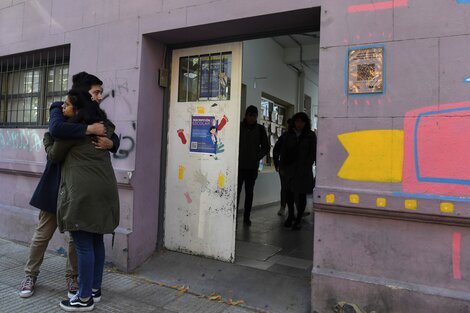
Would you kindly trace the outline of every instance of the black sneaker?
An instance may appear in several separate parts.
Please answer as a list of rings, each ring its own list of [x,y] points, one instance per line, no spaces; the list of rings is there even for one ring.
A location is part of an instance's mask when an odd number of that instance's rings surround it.
[[[96,303],[100,302],[101,298],[101,288],[96,291],[92,291],[93,302],[94,301]]]
[[[295,230],[300,230],[301,228],[301,221],[296,221],[298,220],[294,221],[293,226],[292,224],[292,229]]]
[[[284,223],[284,227],[288,228],[292,227],[293,221],[293,219],[292,218],[288,218]]]
[[[61,301],[60,306],[62,309],[68,312],[83,312],[92,311],[94,308],[94,302],[93,297],[90,297],[88,301],[85,302],[81,300],[77,294],[70,299]]]

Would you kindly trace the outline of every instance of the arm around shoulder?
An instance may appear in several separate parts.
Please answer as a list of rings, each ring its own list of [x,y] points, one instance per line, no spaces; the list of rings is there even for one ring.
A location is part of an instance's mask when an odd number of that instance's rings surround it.
[[[55,138],[64,139],[73,139],[84,138],[87,129],[87,125],[74,123],[68,123],[63,115],[61,106],[62,102],[55,102],[51,105],[50,109],[49,130],[51,135]]]

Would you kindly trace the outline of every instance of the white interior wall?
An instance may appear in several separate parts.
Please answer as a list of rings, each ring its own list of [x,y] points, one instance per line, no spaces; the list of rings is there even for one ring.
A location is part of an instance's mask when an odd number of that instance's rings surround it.
[[[318,110],[318,65],[314,65],[309,68],[304,68],[305,72],[304,90],[306,95],[310,96],[312,100],[312,109],[311,113],[312,121],[312,127],[316,129],[316,119],[314,118],[318,113],[317,108]]]

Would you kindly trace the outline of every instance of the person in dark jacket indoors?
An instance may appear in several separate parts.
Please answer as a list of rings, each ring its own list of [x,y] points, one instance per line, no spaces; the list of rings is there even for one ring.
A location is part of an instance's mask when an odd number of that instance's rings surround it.
[[[282,134],[278,139],[273,149],[273,161],[275,168],[279,175],[281,187],[280,196],[280,208],[277,215],[282,216],[285,214],[285,210],[287,202],[287,182],[285,182],[285,176],[281,173],[279,168],[280,164],[280,159],[282,147],[284,141],[287,133],[291,130],[292,126],[292,120],[288,118],[287,123],[287,131]]]
[[[38,224],[36,228],[31,242],[29,256],[25,266],[25,277],[21,283],[19,295],[24,298],[32,296],[34,294],[36,282],[47,246],[57,227],[57,219],[56,215],[57,207],[57,200],[61,175],[60,170],[60,164],[53,163],[48,160],[44,171],[30,202],[30,204],[40,210]],[[111,141],[105,136],[105,126],[101,123],[97,123],[90,125],[72,123],[68,123],[62,113],[62,106],[63,102],[54,102],[50,107],[49,130],[54,137],[65,139],[83,138],[87,135],[92,134],[99,136],[94,143],[97,149],[109,150],[114,153],[118,150],[120,142],[119,138],[114,134]],[[87,90],[93,97],[98,104],[102,99],[102,81],[95,76],[82,71],[72,77],[73,88]],[[66,269],[66,285],[70,297],[78,291],[78,284],[77,277],[78,273],[75,249],[71,237],[68,246]]]
[[[287,196],[288,216],[284,224],[285,227],[291,227],[294,229],[300,229],[302,217],[307,203],[306,195],[312,192],[315,185],[312,168],[316,158],[316,135],[311,129],[310,121],[306,113],[298,112],[292,118],[293,128],[287,132],[283,142],[280,160],[280,173],[285,176],[285,181],[287,184]],[[294,202],[297,209],[297,215],[295,215],[294,208]]]
[[[239,157],[237,201],[237,207],[239,201],[243,183],[245,183],[244,223],[245,226],[251,226],[250,216],[252,207],[254,186],[258,175],[259,162],[269,151],[269,145],[265,127],[257,123],[258,109],[251,104],[246,110],[244,119],[240,125]]]
[[[44,143],[48,157],[53,162],[61,162],[61,180],[57,208],[57,223],[60,232],[70,232],[76,247],[79,277],[79,292],[70,299],[61,301],[59,306],[64,310],[69,312],[78,311],[92,311],[95,303],[101,300],[101,288],[105,257],[105,249],[103,239],[103,234],[112,234],[119,223],[119,198],[117,184],[109,152],[95,149],[92,143],[94,137],[88,136],[82,139],[73,139],[61,140],[55,139],[48,133],[44,134]],[[63,114],[72,122],[90,125],[98,121],[102,121],[107,129],[107,136],[111,136],[114,131],[114,125],[108,120],[104,111],[92,101],[89,92],[71,89],[63,106]]]

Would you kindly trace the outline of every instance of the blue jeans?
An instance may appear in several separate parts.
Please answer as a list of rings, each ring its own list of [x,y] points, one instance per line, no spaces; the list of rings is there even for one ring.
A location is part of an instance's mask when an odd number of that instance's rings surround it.
[[[78,259],[79,291],[79,296],[83,298],[90,297],[92,294],[92,288],[97,289],[101,288],[104,267],[105,255],[105,251],[103,239],[103,234],[99,234],[82,231],[72,231],[70,233],[74,240]]]

